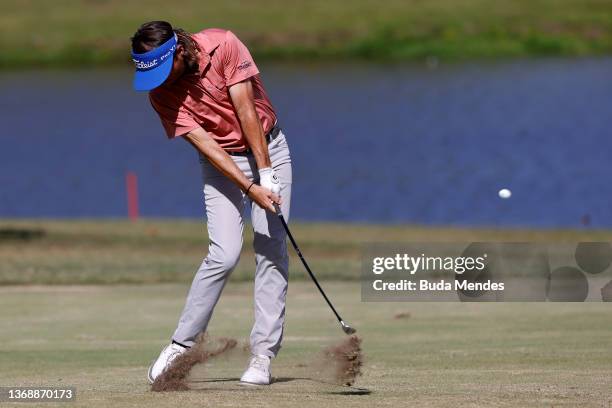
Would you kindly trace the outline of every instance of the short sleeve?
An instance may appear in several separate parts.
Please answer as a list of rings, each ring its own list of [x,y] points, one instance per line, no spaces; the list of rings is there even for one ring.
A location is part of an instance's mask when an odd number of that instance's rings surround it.
[[[164,102],[164,98],[158,96],[150,92],[149,97],[150,103],[158,115],[169,139],[186,134],[200,126],[182,106],[172,106],[170,103]]]
[[[226,86],[230,86],[256,75],[260,73],[250,53],[247,48],[231,31],[226,31],[226,41],[223,48],[224,56],[223,55],[224,74]]]

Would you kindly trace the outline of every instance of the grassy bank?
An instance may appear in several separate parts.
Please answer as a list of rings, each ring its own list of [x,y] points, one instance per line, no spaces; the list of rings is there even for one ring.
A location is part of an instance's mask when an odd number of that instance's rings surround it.
[[[321,363],[321,349],[340,340],[343,336],[327,307],[311,283],[294,283],[290,286],[287,303],[287,319],[282,350],[272,366],[272,373],[278,380],[268,388],[239,387],[238,380],[246,364],[246,355],[242,354],[196,367],[190,380],[191,392],[150,393],[146,380],[147,366],[172,334],[184,302],[187,287],[183,285],[48,287],[2,287],[0,292],[0,383],[4,386],[76,386],[77,401],[62,406],[95,408],[102,407],[326,407],[330,408],[369,407],[609,407],[611,403],[612,371],[612,333],[609,305],[602,303],[516,303],[494,304],[428,303],[360,303],[359,283],[327,283],[326,288],[339,309],[363,339],[365,366],[356,386],[371,393],[329,384],[328,362]],[[224,291],[209,328],[212,335],[246,339],[253,319],[252,284],[230,283]],[[43,403],[22,405],[46,407],[58,405]]]
[[[21,221],[0,219],[0,284],[83,284],[189,282],[206,254],[207,240],[205,225],[199,221],[146,220],[135,223],[124,221]],[[543,242],[612,241],[612,231],[564,230],[506,230],[427,228],[404,226],[376,226],[341,224],[292,223],[292,230],[310,264],[320,278],[328,280],[359,280],[363,244],[375,242],[398,243],[409,242],[538,241]],[[253,233],[247,225],[241,261],[231,277],[235,281],[250,281],[254,272],[254,256],[251,245]],[[299,261],[289,248],[292,258],[290,271],[292,280],[308,279]]]
[[[179,6],[159,0],[140,1],[94,0],[4,0],[0,6],[0,67],[55,66],[128,63],[129,37],[140,23],[155,19],[165,19],[190,31],[197,31],[205,27],[226,27],[236,32],[259,58],[294,59],[318,58],[417,59],[432,57],[447,59],[482,57],[509,57],[539,55],[594,55],[612,52],[612,3],[608,0],[519,0],[503,1],[481,0],[389,0],[385,1],[359,0],[348,2],[336,0],[317,0],[292,2],[255,0],[247,1],[206,2],[199,0],[183,0]]]

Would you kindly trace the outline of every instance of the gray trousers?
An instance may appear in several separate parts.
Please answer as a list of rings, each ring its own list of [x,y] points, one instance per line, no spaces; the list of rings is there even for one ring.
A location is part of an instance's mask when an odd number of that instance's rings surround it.
[[[243,242],[244,216],[245,204],[250,201],[239,187],[222,174],[204,157],[200,155],[204,184],[204,192],[209,240],[208,252],[194,278],[176,330],[172,338],[176,342],[189,346],[193,345],[197,335],[206,329],[215,306],[230,274],[238,262]],[[250,337],[251,353],[275,357],[280,348],[284,329],[285,304],[288,282],[288,260],[285,230],[276,215],[264,210],[251,202],[251,215],[254,233],[254,246],[256,266],[254,288],[254,324]],[[285,218],[289,218],[292,176],[291,158],[285,137],[282,132],[268,145],[271,162],[277,176],[280,180],[282,201],[281,209]],[[253,156],[231,156],[237,165],[251,181],[259,182],[256,163]]]

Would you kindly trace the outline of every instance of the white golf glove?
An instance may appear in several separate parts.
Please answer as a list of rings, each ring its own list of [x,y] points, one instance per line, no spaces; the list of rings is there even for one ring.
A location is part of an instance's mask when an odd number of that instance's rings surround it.
[[[271,167],[264,168],[260,169],[259,168],[260,185],[265,188],[270,190],[273,193],[277,195],[280,193],[280,182],[274,171]]]

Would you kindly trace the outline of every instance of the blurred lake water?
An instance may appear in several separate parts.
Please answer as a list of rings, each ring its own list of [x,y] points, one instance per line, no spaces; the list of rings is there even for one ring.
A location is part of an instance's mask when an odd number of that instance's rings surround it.
[[[260,64],[262,76],[289,142],[294,162],[294,184],[291,216],[297,220],[424,224],[556,227],[612,227],[612,114],[612,58],[595,59],[546,59],[452,64]],[[196,152],[184,140],[167,140],[145,94],[131,91],[131,67],[123,69],[5,72],[0,76],[0,217],[126,217],[125,172],[134,171],[139,177],[141,215],[152,217],[204,217],[200,169]],[[503,187],[512,190],[512,197],[503,201],[496,193]]]

